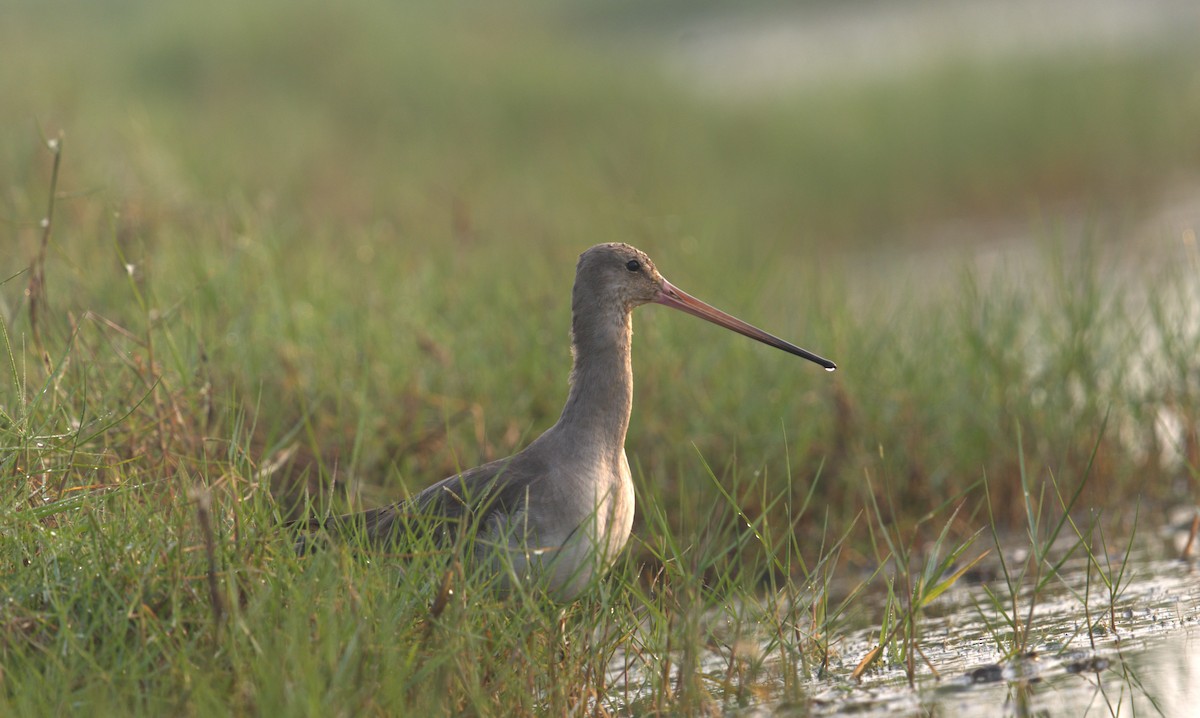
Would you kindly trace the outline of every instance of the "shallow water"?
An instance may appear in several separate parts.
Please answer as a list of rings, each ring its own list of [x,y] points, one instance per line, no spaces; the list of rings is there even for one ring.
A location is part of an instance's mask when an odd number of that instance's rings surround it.
[[[1086,713],[1192,715],[1200,714],[1200,578],[1193,567],[1177,561],[1150,561],[1137,565],[1127,587],[1116,600],[1115,623],[1111,618],[1107,593],[1097,594],[1094,575],[1089,617],[1082,608],[1086,576],[1081,566],[1069,572],[1039,600],[1034,613],[1029,654],[1007,661],[987,626],[1006,634],[1006,626],[994,611],[977,611],[987,600],[980,585],[959,591],[942,606],[945,616],[926,620],[921,646],[929,665],[918,664],[915,688],[910,689],[903,670],[896,667],[867,674],[859,686],[837,681],[832,685],[813,684],[820,714],[852,711],[857,715],[889,715],[896,709],[964,716],[1010,714],[1082,715]],[[876,632],[873,628],[857,640],[866,652]],[[1088,617],[1098,629],[1088,635]],[[1022,601],[1022,617],[1029,603]]]
[[[784,676],[767,637],[760,647],[763,661],[740,701],[720,698],[738,690],[724,684],[730,673],[729,649],[716,629],[699,666],[711,694],[726,715],[747,716],[802,715],[953,715],[957,716],[1036,715],[1200,715],[1200,570],[1195,563],[1150,557],[1145,552],[1129,560],[1126,577],[1110,612],[1110,596],[1093,569],[1089,580],[1084,560],[1071,560],[1037,597],[1025,654],[1017,658],[1005,658],[1012,644],[1010,627],[992,606],[983,582],[952,589],[935,601],[920,621],[920,653],[911,687],[903,665],[894,665],[887,655],[857,681],[852,676],[856,666],[879,639],[878,617],[883,612],[883,600],[867,596],[856,599],[865,622],[857,628],[835,631],[834,656],[821,675]],[[622,695],[617,708],[634,706],[650,682],[619,655],[610,666],[611,695]],[[1025,589],[1018,604],[1022,623],[1027,618],[1031,593]],[[995,594],[1005,595],[1002,582],[994,578],[987,584]],[[786,692],[787,681],[800,686]]]
[[[1031,0],[926,0],[919,2],[777,4],[728,5],[719,12],[699,12],[669,27],[676,32],[663,44],[667,67],[676,78],[707,95],[735,99],[784,93],[806,86],[886,77],[949,61],[995,62],[1016,58],[1065,55],[1083,50],[1102,52],[1152,47],[1185,37],[1200,25],[1200,6],[1189,0],[1063,0],[1052,4]]]

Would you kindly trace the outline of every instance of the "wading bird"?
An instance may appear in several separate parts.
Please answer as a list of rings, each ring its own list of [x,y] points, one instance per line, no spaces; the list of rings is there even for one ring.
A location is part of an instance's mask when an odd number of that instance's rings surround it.
[[[551,595],[564,600],[578,595],[593,579],[605,573],[629,539],[634,515],[634,490],[624,446],[632,405],[633,383],[631,363],[632,309],[653,302],[683,311],[833,370],[835,363],[749,325],[679,290],[663,277],[646,254],[627,244],[612,243],[593,246],[579,257],[572,297],[572,366],[568,398],[557,422],[520,452],[446,478],[404,502],[356,514],[315,520],[309,525],[345,533],[358,532],[374,545],[394,544],[424,527],[434,526],[439,544],[453,544],[459,536],[470,536],[475,557],[494,562],[503,582],[538,580]]]

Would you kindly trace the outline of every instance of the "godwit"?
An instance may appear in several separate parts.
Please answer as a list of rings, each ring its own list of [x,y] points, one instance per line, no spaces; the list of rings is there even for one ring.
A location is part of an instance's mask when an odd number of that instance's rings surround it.
[[[572,598],[610,567],[630,536],[634,513],[634,490],[624,446],[632,406],[631,313],[635,307],[652,302],[676,308],[834,370],[835,363],[767,333],[706,304],[668,283],[645,253],[627,244],[612,243],[593,246],[579,257],[572,297],[572,367],[568,397],[559,420],[519,453],[446,478],[405,501],[386,507],[314,522],[344,532],[359,531],[374,544],[390,544],[420,528],[436,524],[438,541],[451,544],[464,529],[474,542],[474,554],[494,564],[505,582],[535,580],[560,599]]]

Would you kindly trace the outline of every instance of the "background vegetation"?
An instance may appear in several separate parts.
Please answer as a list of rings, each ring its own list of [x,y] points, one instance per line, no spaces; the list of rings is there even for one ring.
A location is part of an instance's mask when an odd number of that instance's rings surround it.
[[[699,95],[659,71],[646,41],[625,38],[625,5],[455,4],[434,10],[368,0],[343,8],[312,2],[160,4],[8,2],[0,28],[0,175],[7,250],[1,252],[0,513],[0,707],[21,714],[96,705],[147,712],[353,712],[423,706],[454,712],[627,706],[606,692],[609,655],[645,656],[652,708],[687,704],[701,688],[665,678],[713,634],[699,624],[707,609],[769,598],[771,609],[798,610],[780,587],[883,563],[890,555],[871,526],[890,522],[917,547],[950,520],[957,541],[990,524],[1000,532],[1028,526],[1027,487],[1054,477],[1068,494],[1087,477],[1077,508],[1127,530],[1140,501],[1143,520],[1195,495],[1200,456],[1196,236],[1145,228],[1139,218],[1200,166],[1195,44],[1171,41],[997,61],[962,59],[892,76],[822,83],[737,102]],[[280,526],[307,487],[320,503],[382,504],[465,466],[511,453],[555,420],[566,390],[570,288],[576,254],[601,241],[628,241],[648,251],[674,283],[717,305],[839,362],[833,376],[683,316],[650,307],[635,316],[637,397],[628,446],[643,504],[628,557],[599,596],[563,614],[533,597],[512,603],[506,618],[470,610],[479,595],[459,590],[459,631],[430,618],[431,574],[475,585],[435,561],[424,571],[341,551],[297,561]],[[788,660],[814,672],[829,654],[830,625],[813,611]],[[977,259],[1011,226],[1034,238],[996,263]],[[49,233],[41,224],[52,188],[56,196]]]

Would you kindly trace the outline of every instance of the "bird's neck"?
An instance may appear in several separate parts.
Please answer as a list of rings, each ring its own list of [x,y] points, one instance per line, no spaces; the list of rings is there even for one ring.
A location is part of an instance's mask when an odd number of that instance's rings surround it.
[[[572,343],[573,364],[568,398],[556,428],[569,437],[580,451],[586,447],[607,454],[617,455],[622,451],[631,413],[633,386],[631,359],[632,324],[629,311],[611,312],[596,311],[597,307],[583,307],[573,306]]]

